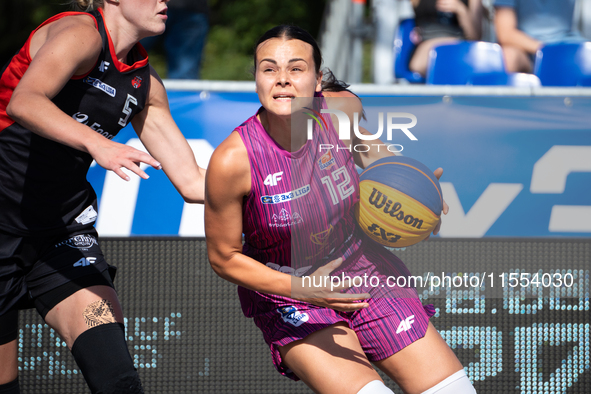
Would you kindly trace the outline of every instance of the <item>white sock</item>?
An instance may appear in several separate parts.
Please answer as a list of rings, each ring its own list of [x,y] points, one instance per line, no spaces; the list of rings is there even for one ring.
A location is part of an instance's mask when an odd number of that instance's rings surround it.
[[[421,394],[477,394],[473,386],[465,373],[464,369],[463,369],[451,375],[436,385],[425,391]]]
[[[383,382],[380,380],[374,380],[365,385],[357,394],[395,394],[389,388],[385,386]]]

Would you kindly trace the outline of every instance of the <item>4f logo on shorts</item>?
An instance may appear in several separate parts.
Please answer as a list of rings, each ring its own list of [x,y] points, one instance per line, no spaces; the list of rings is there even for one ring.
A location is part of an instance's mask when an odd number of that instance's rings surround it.
[[[95,257],[84,257],[80,259],[75,263],[72,265],[75,267],[83,267],[88,266],[95,263],[97,258]]]
[[[398,334],[403,331],[408,331],[411,327],[412,323],[414,323],[414,315],[408,316],[405,320],[401,321],[397,329],[396,334]]]
[[[272,174],[269,174],[266,178],[264,182],[264,185],[271,186],[276,186],[281,179],[282,179],[281,176],[283,173],[283,171]]]
[[[277,309],[277,312],[281,314],[283,321],[291,324],[298,328],[301,325],[305,322],[308,321],[309,317],[306,313],[302,313],[298,311],[296,307],[292,306],[288,306],[286,307],[281,307]]]

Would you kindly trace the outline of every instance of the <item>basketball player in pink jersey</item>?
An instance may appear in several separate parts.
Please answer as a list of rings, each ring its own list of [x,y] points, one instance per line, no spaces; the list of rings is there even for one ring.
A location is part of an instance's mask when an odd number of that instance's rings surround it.
[[[324,85],[319,47],[308,33],[294,26],[279,26],[266,32],[257,43],[255,55],[256,89],[262,106],[257,113],[242,124],[216,149],[209,164],[206,178],[205,227],[209,257],[212,267],[221,277],[237,285],[244,316],[253,318],[271,349],[274,365],[280,373],[293,379],[301,379],[316,393],[393,393],[384,384],[372,364],[384,371],[407,393],[463,394],[475,392],[459,361],[428,319],[434,314],[433,306],[422,306],[414,289],[396,289],[396,297],[382,294],[369,287],[302,287],[298,276],[304,275],[316,278],[330,274],[358,276],[410,275],[404,263],[366,237],[356,227],[353,209],[358,199],[358,177],[355,164],[363,168],[388,152],[351,153],[346,147],[353,141],[340,141],[329,116],[322,116],[326,132],[314,132],[312,140],[307,140],[306,129],[292,128],[292,105],[299,98],[309,98],[310,110],[337,109],[349,113],[362,112],[360,101],[331,78],[331,86]],[[341,148],[330,151],[318,151],[319,143]]]

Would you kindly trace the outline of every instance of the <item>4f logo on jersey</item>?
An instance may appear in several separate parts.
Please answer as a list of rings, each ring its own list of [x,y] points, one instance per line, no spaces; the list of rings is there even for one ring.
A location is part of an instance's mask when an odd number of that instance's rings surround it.
[[[131,82],[132,86],[137,89],[138,88],[141,86],[142,82],[142,78],[138,76],[135,76]]]
[[[110,62],[105,61],[101,61],[100,65],[99,66],[99,71],[103,72],[107,70],[109,68]]]
[[[397,329],[396,334],[398,334],[403,331],[408,331],[411,327],[412,323],[414,323],[414,315],[408,316],[405,320],[401,321]]]
[[[281,179],[282,179],[281,175],[283,174],[283,171],[272,174],[269,174],[266,178],[264,182],[264,185],[271,186],[276,186]]]
[[[75,267],[83,267],[88,266],[95,263],[97,258],[95,257],[84,257],[80,259],[75,263],[72,265]]]

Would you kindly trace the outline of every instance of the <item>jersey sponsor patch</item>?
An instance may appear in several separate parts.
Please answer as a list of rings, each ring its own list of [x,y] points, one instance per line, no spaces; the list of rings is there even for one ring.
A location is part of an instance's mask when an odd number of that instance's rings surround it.
[[[298,327],[304,323],[309,320],[309,316],[305,313],[300,313],[295,306],[288,306],[284,307],[277,308],[277,312],[281,314],[282,319],[286,322],[291,324],[296,327]]]
[[[275,204],[287,202],[291,201],[304,196],[309,193],[311,189],[309,184],[289,192],[268,196],[269,195],[261,196],[261,202],[264,204]]]
[[[286,209],[282,208],[278,216],[277,214],[273,214],[272,218],[273,222],[268,224],[271,227],[289,227],[297,225],[303,223],[303,220],[299,213],[295,212],[291,215]]]
[[[77,235],[59,243],[55,245],[56,248],[65,245],[77,249],[86,250],[90,248],[94,245],[99,245],[96,239],[93,235],[82,234],[81,235]]]
[[[98,79],[88,76],[83,79],[84,80],[82,81],[106,93],[111,97],[115,97],[116,93],[116,89],[113,87],[103,82]]]
[[[325,153],[325,154],[321,156],[317,163],[321,171],[322,170],[327,169],[334,165],[336,161],[332,154],[330,150]]]
[[[76,222],[84,225],[87,224],[91,223],[95,221],[97,217],[97,213],[96,211],[92,205],[89,205],[75,220]]]
[[[300,277],[304,275],[312,266],[311,265],[299,268],[297,270],[291,267],[287,266],[281,266],[278,264],[270,262],[269,261],[266,265],[266,266],[280,272],[288,274],[293,276]]]

